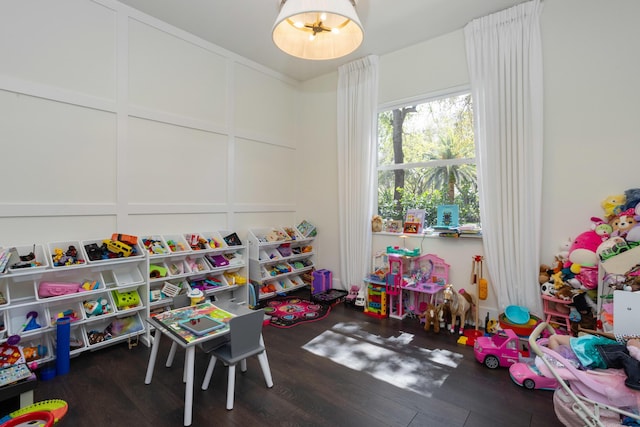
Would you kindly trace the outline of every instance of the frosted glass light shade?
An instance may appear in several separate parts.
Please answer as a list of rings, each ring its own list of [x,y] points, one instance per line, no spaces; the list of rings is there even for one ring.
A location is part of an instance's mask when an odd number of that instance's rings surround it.
[[[273,42],[283,51],[298,58],[314,60],[324,60],[342,57],[356,50],[362,42],[364,36],[362,27],[351,0],[286,0],[281,9],[272,30]]]

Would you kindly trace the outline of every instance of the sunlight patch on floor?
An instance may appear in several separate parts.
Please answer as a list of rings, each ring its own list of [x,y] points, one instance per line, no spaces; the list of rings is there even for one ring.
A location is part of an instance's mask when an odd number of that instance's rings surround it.
[[[304,345],[304,349],[319,356],[327,358],[348,368],[367,373],[373,377],[391,384],[429,396],[445,381],[450,371],[458,366],[463,355],[446,350],[431,350],[411,345],[413,334],[402,333],[396,337],[383,338],[363,331],[358,323],[338,323],[330,330],[324,332]]]

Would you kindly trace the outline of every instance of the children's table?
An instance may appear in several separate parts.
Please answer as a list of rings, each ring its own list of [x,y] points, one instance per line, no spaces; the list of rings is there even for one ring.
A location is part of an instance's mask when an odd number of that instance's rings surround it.
[[[199,336],[180,326],[178,322],[200,316],[209,316],[227,323],[232,317],[249,313],[251,309],[236,303],[215,303],[207,302],[197,305],[183,307],[148,317],[147,322],[156,328],[145,379],[145,384],[151,383],[161,337],[165,335],[182,347],[186,349],[185,362],[186,385],[185,392],[184,426],[190,426],[192,422],[193,391],[194,383],[195,353],[196,346],[203,344],[214,339],[230,333],[228,325],[223,328],[215,330]]]

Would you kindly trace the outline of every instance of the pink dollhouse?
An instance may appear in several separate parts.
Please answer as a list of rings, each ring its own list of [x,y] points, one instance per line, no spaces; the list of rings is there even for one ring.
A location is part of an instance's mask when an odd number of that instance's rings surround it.
[[[448,282],[449,272],[449,264],[445,263],[443,259],[433,254],[410,256],[399,254],[388,254],[389,270],[386,279],[386,289],[389,300],[390,317],[401,319],[408,315],[418,313],[421,306],[427,303],[437,303],[437,295]]]

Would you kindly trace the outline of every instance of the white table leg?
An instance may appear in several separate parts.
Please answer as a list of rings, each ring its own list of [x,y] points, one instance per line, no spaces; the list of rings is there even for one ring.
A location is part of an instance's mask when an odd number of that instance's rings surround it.
[[[178,345],[176,342],[173,342],[166,362],[166,367],[171,367],[175,356]]]
[[[195,354],[195,346],[190,346],[186,348],[186,361],[185,361],[187,372],[187,378],[185,392],[184,426],[190,426],[192,422],[193,389],[194,387],[194,364]]]
[[[148,364],[145,380],[145,384],[150,384],[152,379],[154,369],[157,355],[160,344],[160,339],[162,335],[162,331],[161,333],[157,328],[154,335],[152,348]]]

